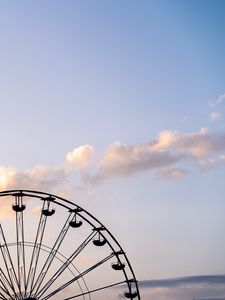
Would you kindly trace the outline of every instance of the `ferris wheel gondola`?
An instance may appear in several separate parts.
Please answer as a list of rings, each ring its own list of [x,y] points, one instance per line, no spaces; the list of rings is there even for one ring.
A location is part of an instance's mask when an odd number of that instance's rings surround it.
[[[12,190],[0,192],[0,204],[7,213],[8,218],[2,217],[0,221],[0,300],[36,300],[59,299],[68,300],[77,298],[85,300],[106,299],[113,300],[119,297],[141,300],[136,277],[127,256],[118,242],[108,229],[95,217],[87,211],[71,201],[48,193],[28,190]],[[125,287],[126,291],[122,292]]]

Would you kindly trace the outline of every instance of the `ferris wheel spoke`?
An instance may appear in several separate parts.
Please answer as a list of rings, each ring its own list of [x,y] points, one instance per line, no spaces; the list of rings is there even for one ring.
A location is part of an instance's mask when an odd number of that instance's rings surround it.
[[[4,300],[8,300],[7,299],[4,295],[0,293],[0,299]]]
[[[7,295],[8,298],[9,296],[9,298],[13,299],[10,293],[10,292],[5,284],[5,283],[1,277],[0,280],[0,288],[3,293]]]
[[[63,241],[67,233],[70,226],[70,223],[73,218],[73,217],[72,213],[70,213],[67,219],[58,236],[50,252],[38,276],[36,281],[33,286],[30,293],[32,294],[33,292],[35,295],[35,290],[37,291],[40,287],[51,265],[59,249],[59,248]]]
[[[46,204],[46,200],[45,202],[44,200],[41,215],[39,221],[38,227],[35,240],[32,254],[29,269],[26,283],[26,287],[25,294],[30,294],[29,290],[33,290],[32,289],[34,282],[35,275],[36,273],[39,256],[45,229],[47,219],[47,215],[46,215],[42,213],[45,208]],[[47,206],[49,209],[49,203],[48,201]]]
[[[8,276],[8,280],[6,281],[10,282],[10,285],[13,292],[17,300],[18,296],[18,293],[17,295],[16,288],[18,288],[19,290],[20,296],[22,296],[19,287],[19,285],[18,281],[10,253],[8,247],[4,233],[1,223],[0,226],[0,246],[1,252],[3,259],[7,272]]]
[[[3,299],[9,299],[13,299],[10,294],[11,293],[5,292],[7,291],[4,291],[0,292],[0,294],[1,295],[0,299],[2,299],[1,297],[3,297]]]
[[[10,293],[11,290],[14,294],[14,289],[11,285],[11,284],[4,273],[2,269],[0,267],[0,281],[1,285],[0,286],[1,290],[5,292],[8,296],[10,296],[11,299],[13,299]]]
[[[101,290],[105,290],[109,288],[110,288],[123,284],[127,282],[128,281],[124,280],[122,281],[108,285],[98,288],[91,290],[87,292],[82,292],[84,293],[74,295],[70,297],[63,299],[65,300],[69,300],[79,297],[89,294],[101,291]]]
[[[56,294],[63,290],[70,285],[79,279],[92,271],[109,260],[114,256],[114,253],[111,254],[100,261],[98,262],[94,265],[82,272],[78,275],[73,278],[69,281],[64,284],[57,289],[55,290],[51,293],[47,295],[43,298],[40,299],[45,300],[46,300],[50,298]],[[40,297],[44,294],[42,294],[38,297]]]
[[[2,280],[0,280],[0,290],[1,290],[0,294],[2,294],[2,292],[8,295],[9,295],[11,294],[7,291],[9,290],[6,290],[5,286],[3,284]]]
[[[0,295],[5,298],[8,299],[12,299],[12,300],[14,299],[10,293],[10,291],[4,286],[4,282],[1,280],[0,279],[0,284],[1,284],[0,288],[1,290]]]
[[[95,230],[94,232],[93,230],[89,235],[79,246],[71,255],[62,265],[55,273],[51,278],[44,286],[40,291],[36,291],[35,295],[39,297],[43,295],[49,288],[59,277],[67,268],[72,262],[79,254],[90,242],[96,234]]]
[[[95,297],[99,298],[110,293],[117,299],[120,287],[126,286],[124,298],[140,300],[140,294],[132,267],[125,253],[116,239],[111,233],[97,218],[74,202],[55,195],[43,192],[24,190],[8,190],[0,193],[0,200],[6,196],[6,204],[10,205],[9,197],[12,201],[12,209],[14,213],[14,219],[1,220],[0,227],[0,300],[49,300],[62,299],[67,300],[86,299],[90,300]],[[29,213],[38,200],[42,207],[38,218],[33,222]],[[78,239],[76,239],[76,228],[83,226],[83,230],[79,231]],[[80,262],[87,257],[83,264],[79,264],[81,269],[77,269],[76,262]],[[57,211],[57,217],[52,220],[47,220]],[[60,208],[59,212],[51,207],[53,205]],[[91,282],[91,289],[86,283]],[[103,278],[106,270],[107,277]],[[93,248],[92,244],[98,248]]]
[[[26,290],[26,278],[25,257],[24,237],[24,233],[23,211],[25,209],[25,205],[23,203],[23,194],[21,193],[17,193],[19,194],[15,194],[15,204],[13,205],[13,209],[16,213],[16,229],[17,249],[17,260],[18,276],[19,290],[21,291],[22,289]]]

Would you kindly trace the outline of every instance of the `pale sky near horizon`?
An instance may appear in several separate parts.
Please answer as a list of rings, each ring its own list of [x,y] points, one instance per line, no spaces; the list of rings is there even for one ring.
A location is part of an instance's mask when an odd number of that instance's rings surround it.
[[[138,279],[145,280],[187,276],[224,274],[225,188],[225,39],[225,1],[120,1],[0,1],[0,133],[2,140],[0,151],[0,189],[28,188],[63,194],[83,206],[101,220],[120,241],[131,261]]]

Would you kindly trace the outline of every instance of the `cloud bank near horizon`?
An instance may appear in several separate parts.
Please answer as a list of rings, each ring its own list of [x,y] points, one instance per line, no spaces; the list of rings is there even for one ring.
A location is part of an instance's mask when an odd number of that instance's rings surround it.
[[[120,142],[115,142],[108,146],[106,150],[97,158],[93,145],[86,145],[80,146],[67,153],[63,163],[55,166],[37,165],[30,170],[21,171],[14,167],[0,166],[0,190],[4,190],[21,188],[42,190],[51,192],[53,190],[63,194],[69,193],[71,189],[81,189],[87,186],[97,185],[117,178],[124,179],[130,176],[148,172],[152,172],[157,180],[176,180],[191,173],[195,169],[199,171],[206,171],[224,165],[225,159],[225,133],[213,133],[204,128],[196,132],[184,133],[176,131],[168,130],[160,132],[157,138],[146,144],[125,145]]]
[[[139,281],[139,285],[142,297],[143,300],[151,299],[154,300],[161,300],[165,299],[170,300],[208,300],[225,300],[225,275],[203,275],[201,276],[192,276],[177,278],[157,280],[147,280]]]
[[[164,279],[149,280],[145,280],[139,281],[139,284],[140,288],[152,288],[171,287],[177,287],[193,285],[205,284],[206,285],[214,284],[219,285],[223,285],[225,288],[225,275],[201,275],[197,276],[190,276],[174,278]]]

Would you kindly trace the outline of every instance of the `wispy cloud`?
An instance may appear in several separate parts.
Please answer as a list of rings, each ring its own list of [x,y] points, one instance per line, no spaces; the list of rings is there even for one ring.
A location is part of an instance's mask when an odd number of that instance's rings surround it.
[[[224,102],[225,98],[225,94],[223,94],[219,96],[215,99],[210,100],[208,104],[209,104],[210,107],[214,107],[219,105],[223,103],[221,102]]]
[[[175,180],[182,178],[182,177],[187,175],[190,173],[186,170],[181,168],[177,168],[173,167],[175,168],[161,169],[160,169],[157,171],[156,178],[162,180],[160,179],[172,181]]]
[[[220,120],[222,117],[221,113],[214,111],[215,112],[211,112],[209,116],[209,120],[214,121]]]

